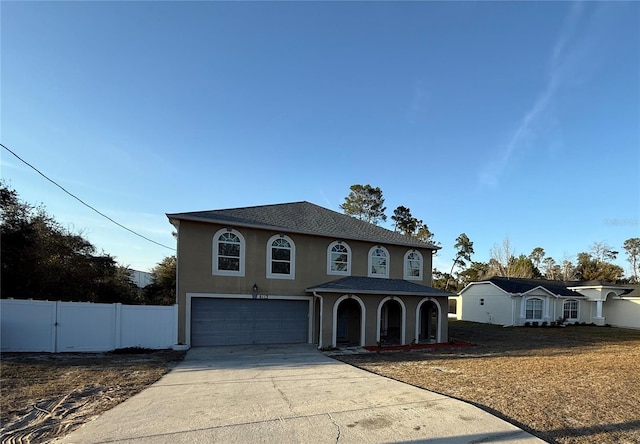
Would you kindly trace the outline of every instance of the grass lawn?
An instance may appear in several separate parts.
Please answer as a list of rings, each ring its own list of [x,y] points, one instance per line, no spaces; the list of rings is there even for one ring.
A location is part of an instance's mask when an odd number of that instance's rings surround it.
[[[587,326],[560,328],[505,328],[493,325],[456,321],[450,322],[449,335],[478,345],[465,348],[435,349],[428,351],[397,352],[336,356],[340,360],[375,373],[443,394],[467,401],[493,413],[551,443],[640,443],[640,331],[636,330]]]
[[[120,354],[114,353],[63,353],[59,354],[39,353],[2,353],[0,364],[1,433],[3,442],[22,442],[41,443],[65,434],[87,421],[132,396],[156,381],[185,356],[184,352],[166,350],[153,352]]]

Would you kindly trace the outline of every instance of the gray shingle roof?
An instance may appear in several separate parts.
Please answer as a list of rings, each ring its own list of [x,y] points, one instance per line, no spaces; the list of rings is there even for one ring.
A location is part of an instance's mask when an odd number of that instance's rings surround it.
[[[305,201],[298,202],[249,207],[193,212],[167,214],[168,219],[186,220],[242,226],[289,233],[298,233],[316,235],[342,239],[347,239],[367,241],[378,243],[408,246],[419,248],[439,249],[439,247],[405,236],[401,234]]]
[[[311,287],[305,290],[309,292],[352,293],[367,294],[402,295],[437,296],[454,296],[454,294],[438,289],[404,280],[400,279],[388,279],[350,276]]]
[[[510,278],[504,277],[493,277],[487,280],[487,281],[491,282],[507,292],[512,293],[524,293],[538,287],[542,287],[556,295],[583,298],[584,296],[572,290],[568,289],[566,283],[562,281],[555,281],[539,279]]]
[[[629,285],[630,288],[631,289],[622,296],[629,297],[640,297],[640,284],[631,284],[633,285]]]
[[[503,277],[494,277],[480,282],[491,282],[507,292],[512,293],[524,293],[539,286],[544,288],[556,295],[582,298],[585,296],[572,289],[583,287],[598,286],[615,287],[626,290],[623,295],[631,293],[633,289],[633,285],[617,285],[610,282],[593,280],[587,281],[561,281],[538,279],[512,278]]]

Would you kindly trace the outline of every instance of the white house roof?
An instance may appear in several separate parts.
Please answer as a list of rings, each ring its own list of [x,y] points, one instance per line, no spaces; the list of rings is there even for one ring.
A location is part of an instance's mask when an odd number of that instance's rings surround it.
[[[512,278],[504,277],[493,277],[486,280],[471,283],[460,292],[462,295],[471,285],[490,284],[509,294],[517,295],[521,295],[529,293],[536,289],[541,289],[557,297],[585,298],[583,295],[567,287],[566,283],[562,281],[556,281],[536,279]]]

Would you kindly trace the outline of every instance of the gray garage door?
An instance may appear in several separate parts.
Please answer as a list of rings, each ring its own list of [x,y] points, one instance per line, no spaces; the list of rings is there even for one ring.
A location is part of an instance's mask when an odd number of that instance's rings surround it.
[[[191,313],[191,346],[235,345],[256,344],[301,343],[308,342],[308,318],[309,302],[304,300],[225,299],[217,298],[193,298]]]

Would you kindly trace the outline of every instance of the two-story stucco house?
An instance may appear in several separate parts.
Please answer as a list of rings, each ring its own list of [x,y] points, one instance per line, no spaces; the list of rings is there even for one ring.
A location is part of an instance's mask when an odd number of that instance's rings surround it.
[[[190,346],[285,343],[315,343],[321,348],[348,345],[375,345],[379,343],[447,342],[447,292],[431,288],[432,255],[437,247],[366,222],[307,202],[172,214],[166,215],[177,230],[177,302],[179,306],[178,340]]]

